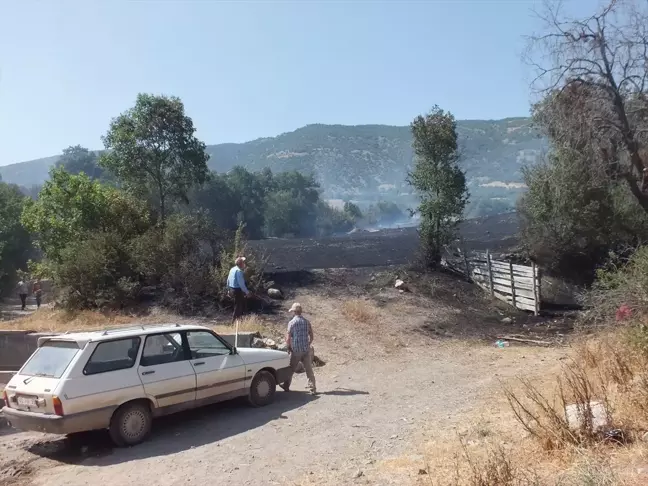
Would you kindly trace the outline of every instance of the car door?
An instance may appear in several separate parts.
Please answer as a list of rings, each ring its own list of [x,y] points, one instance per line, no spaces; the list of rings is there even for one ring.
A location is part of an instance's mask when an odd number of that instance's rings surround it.
[[[146,336],[138,371],[141,380],[147,395],[154,397],[157,402],[158,407],[177,406],[181,408],[193,406],[196,396],[196,375],[183,345],[182,332],[170,332],[168,333],[154,334]]]
[[[235,394],[245,388],[245,364],[239,354],[232,354],[231,349],[215,335],[208,331],[187,331],[186,335],[189,349],[191,353],[191,362],[196,374],[196,400],[207,400],[228,394]]]

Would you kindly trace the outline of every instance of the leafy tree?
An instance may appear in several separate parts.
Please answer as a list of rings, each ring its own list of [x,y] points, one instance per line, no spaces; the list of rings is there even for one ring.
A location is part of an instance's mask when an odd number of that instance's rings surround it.
[[[353,229],[355,221],[349,214],[334,207],[321,199],[317,204],[316,229],[316,234],[319,236],[326,236],[338,233],[346,233]]]
[[[531,257],[549,271],[579,283],[590,283],[595,275],[596,268],[603,264],[611,252],[624,251],[648,238],[648,218],[636,201],[620,182],[612,183],[602,168],[595,165],[580,151],[564,147],[553,151],[543,163],[522,170],[529,190],[519,201],[518,209],[521,225],[521,240]]]
[[[241,202],[238,196],[230,185],[227,176],[212,172],[207,180],[202,184],[193,188],[189,194],[189,204],[187,209],[191,212],[195,212],[201,210],[206,211],[206,215],[216,227],[227,230],[234,231],[237,229],[237,217],[241,210]]]
[[[436,105],[428,115],[416,117],[411,125],[415,158],[415,166],[409,177],[409,183],[418,191],[421,201],[416,211],[421,215],[420,235],[425,263],[429,266],[436,266],[440,261],[443,246],[453,240],[468,198],[465,176],[458,166],[459,156],[457,142],[456,122],[452,114],[445,112]]]
[[[352,202],[351,201],[347,201],[344,205],[343,210],[347,215],[355,220],[360,220],[363,216],[362,212],[358,206]]]
[[[256,239],[263,237],[265,205],[265,199],[268,187],[267,184],[267,173],[263,178],[241,167],[236,167],[226,175],[226,179],[228,186],[238,201],[237,226],[240,222],[244,224],[249,238]]]
[[[533,87],[546,97],[536,109],[537,117],[550,135],[554,144],[585,150],[593,163],[604,165],[609,179],[623,181],[627,191],[634,197],[644,212],[648,212],[648,191],[642,190],[642,172],[648,165],[645,148],[648,137],[648,73],[646,67],[646,52],[648,48],[648,4],[610,0],[589,17],[577,19],[568,18],[560,11],[560,2],[550,3],[542,19],[546,25],[543,33],[530,37],[529,60],[538,73]]]
[[[366,215],[367,224],[373,225],[376,224],[392,224],[404,218],[405,216],[404,212],[393,202],[389,201],[379,201],[378,203],[369,207],[366,211]]]
[[[82,173],[78,175],[72,175],[61,168],[55,168],[50,173],[50,180],[46,181],[36,201],[27,201],[22,214],[22,224],[35,235],[37,246],[42,249],[48,259],[58,261],[64,248],[74,241],[79,241],[85,238],[89,232],[116,232],[123,237],[128,237],[141,231],[148,226],[148,212],[144,204],[113,187],[104,185]]]
[[[271,191],[267,194],[265,204],[265,232],[267,236],[282,236],[286,235],[303,236],[313,236],[316,231],[316,222],[317,204],[319,200],[319,186],[312,176],[305,176],[297,171],[275,174],[270,185]]]
[[[169,205],[173,201],[187,202],[187,195],[192,185],[204,183],[208,175],[207,161],[209,157],[205,151],[205,144],[194,136],[195,130],[191,118],[185,115],[184,106],[179,98],[139,94],[134,107],[113,120],[107,134],[103,139],[107,152],[100,157],[100,165],[114,174],[124,186],[138,194],[146,195],[152,198],[158,207],[160,221],[164,223]]]
[[[0,294],[13,284],[17,269],[26,269],[26,264],[32,249],[30,234],[21,226],[20,218],[26,199],[21,193],[18,187],[0,182]]]
[[[58,166],[63,168],[70,174],[76,175],[82,172],[92,178],[101,179],[103,175],[103,169],[96,164],[98,159],[96,154],[79,145],[75,146],[71,146],[63,150],[62,155],[58,162]]]

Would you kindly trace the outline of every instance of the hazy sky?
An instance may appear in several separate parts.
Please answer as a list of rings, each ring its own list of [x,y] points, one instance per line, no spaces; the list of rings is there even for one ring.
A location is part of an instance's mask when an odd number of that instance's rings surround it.
[[[102,148],[101,139],[111,118],[132,106],[138,91],[180,96],[198,131],[198,136],[207,143],[240,142],[290,131],[310,123],[365,124],[372,123],[404,125],[436,103],[460,119],[492,119],[529,114],[529,70],[521,61],[525,35],[539,27],[532,10],[540,5],[537,0],[343,1],[92,0],[0,1],[0,165],[56,154],[66,146],[80,144],[92,149]],[[590,12],[598,0],[567,0],[574,9]]]

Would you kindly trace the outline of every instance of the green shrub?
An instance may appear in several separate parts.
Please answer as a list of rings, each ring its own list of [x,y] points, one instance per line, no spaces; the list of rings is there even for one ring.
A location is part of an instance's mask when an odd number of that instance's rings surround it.
[[[59,253],[59,260],[46,270],[50,273],[58,290],[61,301],[65,307],[74,309],[116,307],[122,307],[133,302],[137,295],[140,287],[131,263],[127,249],[120,235],[100,232],[72,242]]]
[[[612,255],[607,266],[597,271],[597,279],[590,290],[585,296],[585,303],[588,310],[584,318],[585,322],[590,323],[607,324],[616,321],[639,322],[648,305],[648,246],[641,246],[626,260],[616,258]],[[640,333],[637,337],[643,336],[646,332],[639,329]]]

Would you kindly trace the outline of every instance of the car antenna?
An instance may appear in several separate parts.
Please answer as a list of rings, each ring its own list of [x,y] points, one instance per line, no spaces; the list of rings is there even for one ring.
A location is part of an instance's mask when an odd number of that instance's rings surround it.
[[[239,319],[237,318],[235,322],[235,334],[234,347],[235,349],[238,348],[238,335],[239,323]]]

